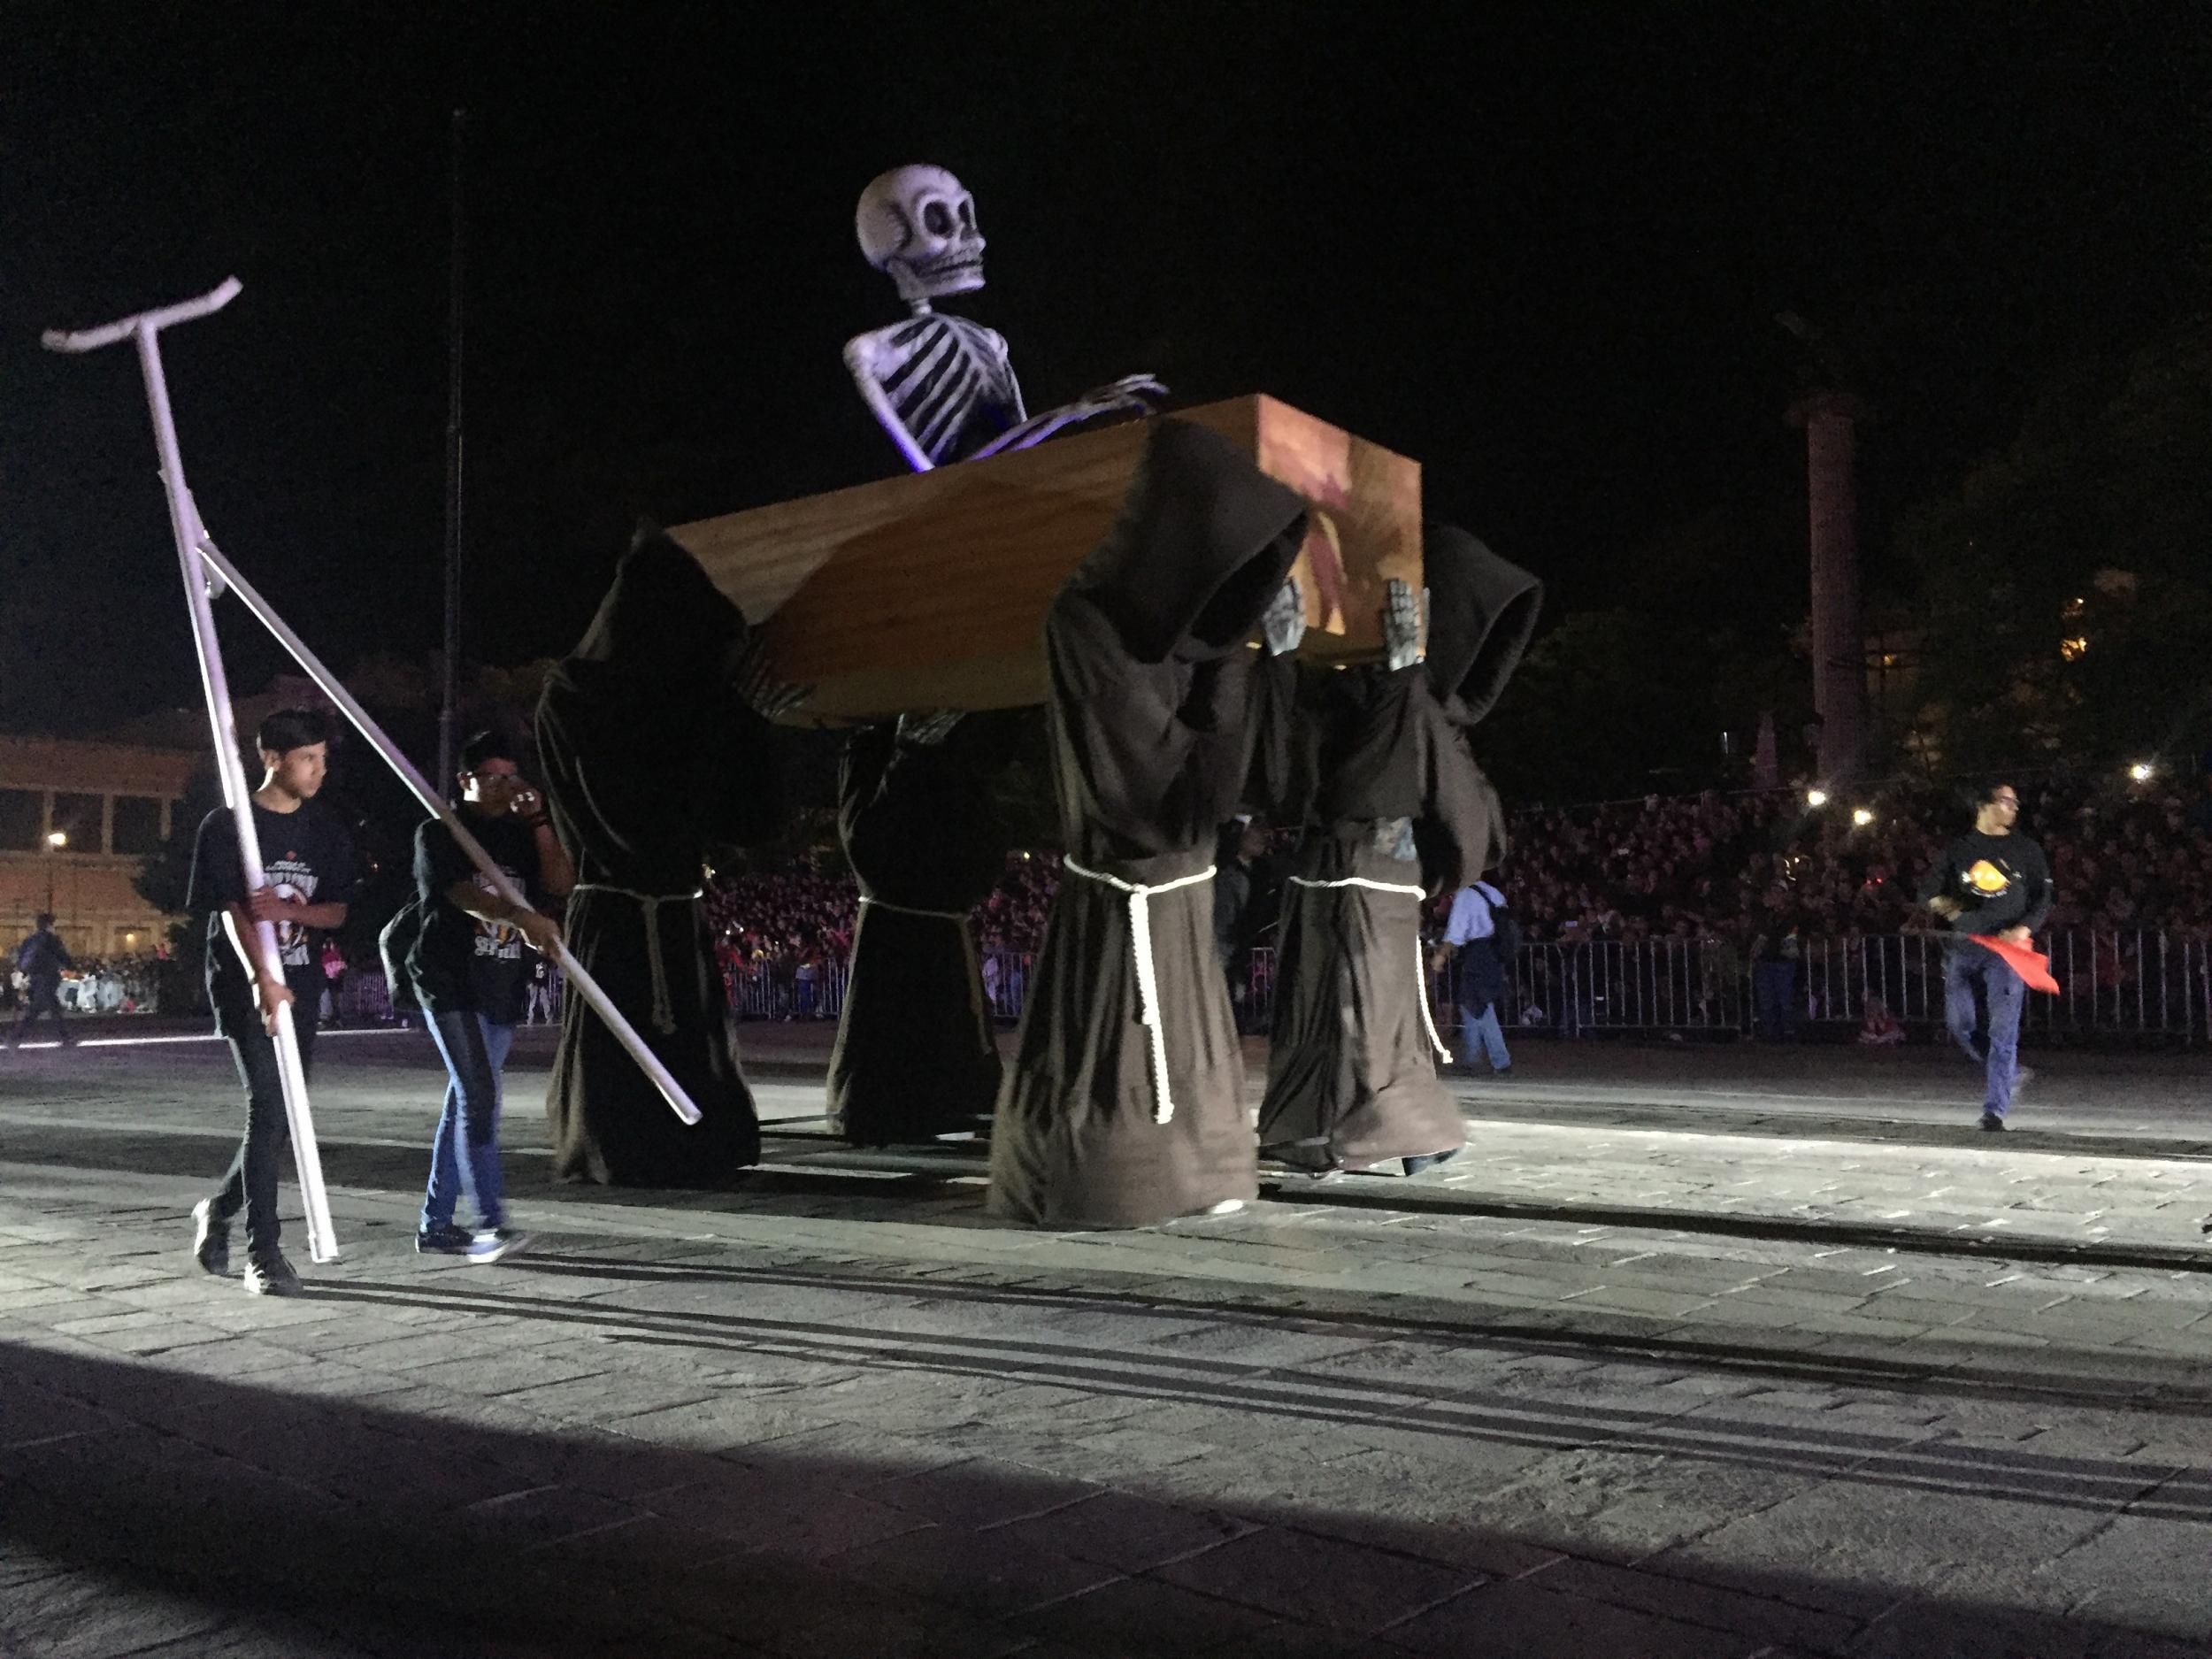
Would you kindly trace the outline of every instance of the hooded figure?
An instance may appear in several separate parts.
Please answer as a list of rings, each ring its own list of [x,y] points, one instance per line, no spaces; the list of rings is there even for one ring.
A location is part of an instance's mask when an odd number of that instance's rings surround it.
[[[1493,553],[1479,538],[1453,526],[1432,524],[1425,528],[1424,559],[1429,601],[1425,669],[1428,707],[1422,814],[1415,825],[1425,884],[1432,893],[1450,892],[1478,879],[1505,856],[1504,817],[1496,793],[1472,758],[1471,731],[1492,710],[1523,657],[1538,622],[1544,588],[1536,577]]]
[[[1534,576],[1493,554],[1479,539],[1449,526],[1431,526],[1425,539],[1425,575],[1432,594],[1427,672],[1432,712],[1428,725],[1426,808],[1416,829],[1431,892],[1452,892],[1479,880],[1506,855],[1502,807],[1471,754],[1471,730],[1492,709],[1525,652],[1541,608],[1542,586]],[[1509,964],[1499,956],[1494,938],[1471,941],[1459,954],[1459,1002],[1478,1011],[1504,1000]],[[1440,966],[1451,948],[1440,945],[1432,965]]]
[[[1455,1151],[1464,1139],[1456,1105],[1438,1079],[1419,931],[1425,889],[1412,825],[1423,812],[1429,705],[1418,660],[1394,670],[1385,664],[1301,671],[1294,707],[1293,797],[1275,805],[1279,819],[1304,824],[1295,871],[1285,886],[1267,1093],[1260,1112],[1259,1140],[1263,1154],[1309,1172],[1364,1168],[1390,1158],[1431,1157]]]
[[[1004,867],[1010,834],[987,791],[988,777],[1006,759],[1010,729],[1003,714],[966,715],[944,733],[941,719],[861,727],[849,741],[840,777],[840,836],[862,891],[849,984],[828,1076],[828,1118],[854,1145],[926,1142],[941,1133],[987,1128],[1002,1074],[968,913],[990,893]]]
[[[1226,987],[1216,960],[1209,869],[1217,828],[1239,803],[1249,759],[1256,651],[1248,643],[1293,564],[1302,536],[1304,503],[1222,438],[1182,421],[1158,421],[1116,523],[1049,608],[1044,629],[1048,672],[1048,730],[1067,856],[994,1126],[990,1206],[998,1214],[1061,1226],[1142,1226],[1256,1196],[1255,1141],[1241,1095],[1244,1071]]]
[[[1397,624],[1403,667],[1380,664],[1301,672],[1287,722],[1290,749],[1277,817],[1304,824],[1297,869],[1286,888],[1268,1088],[1258,1125],[1263,1152],[1288,1165],[1316,1173],[1404,1159],[1409,1172],[1454,1152],[1464,1142],[1461,1116],[1437,1074],[1437,1059],[1448,1058],[1434,1027],[1420,931],[1423,902],[1494,860],[1502,829],[1496,797],[1467,752],[1460,724],[1463,689],[1488,709],[1517,663],[1541,588],[1460,531],[1432,525],[1425,532],[1425,572],[1431,588],[1426,664],[1409,659],[1416,612]]]
[[[773,834],[781,818],[771,727],[738,688],[748,624],[687,553],[654,526],[641,526],[584,640],[549,675],[537,713],[537,731],[552,822],[579,872],[565,925],[568,945],[699,1107],[702,1121],[687,1128],[581,997],[567,998],[547,1099],[557,1179],[649,1186],[712,1185],[758,1159],[758,1119],[733,1050],[725,985],[713,959],[702,893],[708,859],[724,849]]]

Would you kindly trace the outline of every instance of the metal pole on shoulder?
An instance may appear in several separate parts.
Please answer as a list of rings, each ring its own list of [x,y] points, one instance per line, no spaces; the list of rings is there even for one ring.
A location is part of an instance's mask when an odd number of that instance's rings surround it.
[[[223,795],[234,825],[247,890],[257,894],[267,883],[235,731],[234,717],[209,594],[196,545],[197,525],[186,482],[158,345],[161,329],[219,311],[242,291],[234,276],[205,296],[82,332],[49,331],[42,338],[48,349],[66,353],[83,353],[130,338],[136,343],[152,419],[165,493],[186,592]],[[280,1004],[273,1031],[285,1106],[302,1189],[311,1260],[327,1263],[338,1256],[291,1007]],[[254,926],[254,947],[270,976],[284,979],[273,926],[261,921]]]

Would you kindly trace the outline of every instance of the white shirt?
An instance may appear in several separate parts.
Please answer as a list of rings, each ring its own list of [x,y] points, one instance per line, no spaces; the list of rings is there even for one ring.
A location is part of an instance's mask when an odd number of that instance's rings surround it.
[[[1446,929],[1445,942],[1458,948],[1473,941],[1491,937],[1495,930],[1494,908],[1505,904],[1503,895],[1487,882],[1479,882],[1460,889],[1454,898]]]

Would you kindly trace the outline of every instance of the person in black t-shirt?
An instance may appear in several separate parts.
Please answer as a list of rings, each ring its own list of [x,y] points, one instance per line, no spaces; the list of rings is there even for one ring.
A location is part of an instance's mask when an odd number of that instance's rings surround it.
[[[10,1037],[10,1047],[19,1047],[41,1012],[50,1011],[63,1047],[73,1046],[77,1040],[70,1034],[58,996],[64,972],[76,965],[53,926],[54,918],[50,912],[37,916],[35,931],[22,941],[13,955],[14,965],[23,971],[28,984],[21,1012]]]
[[[2049,867],[2040,846],[2012,830],[2020,809],[2015,787],[2001,783],[1988,787],[1978,801],[1975,829],[1947,847],[1920,887],[1920,902],[1947,922],[1953,935],[1947,955],[1946,1006],[1947,1028],[1963,1050],[1985,1069],[1986,1083],[1981,1127],[2001,1132],[2014,1095],[2031,1073],[2017,1064],[2017,1036],[2025,988],[2018,973],[1997,954],[1972,941],[1973,934],[2027,947],[2049,914],[2054,899]]]
[[[561,937],[556,920],[502,897],[442,820],[433,818],[419,826],[414,870],[423,925],[407,959],[411,983],[449,1070],[449,1081],[434,1143],[432,1169],[415,1243],[419,1252],[463,1255],[480,1262],[495,1262],[527,1241],[505,1225],[497,1138],[503,1065],[527,1007],[530,970],[524,946],[549,953]],[[459,816],[515,888],[527,896],[565,896],[575,884],[572,865],[549,826],[541,797],[523,778],[505,743],[488,731],[468,740],[461,753]],[[478,1221],[473,1232],[455,1224],[456,1202],[465,1189]]]
[[[277,710],[261,723],[257,740],[265,777],[251,800],[266,884],[249,897],[234,819],[227,807],[211,811],[199,828],[188,895],[188,912],[207,917],[206,979],[218,1032],[228,1041],[247,1094],[248,1119],[244,1137],[221,1187],[195,1208],[194,1257],[204,1271],[219,1275],[228,1271],[230,1223],[243,1208],[249,1251],[244,1286],[252,1294],[297,1294],[301,1283],[280,1252],[277,1205],[277,1161],[288,1133],[273,1034],[279,1005],[291,1002],[303,1069],[311,1067],[322,979],[318,933],[343,926],[357,881],[351,835],[334,815],[314,803],[326,772],[328,729],[322,716],[307,709]],[[254,931],[256,921],[268,921],[275,929],[281,978],[260,963]]]

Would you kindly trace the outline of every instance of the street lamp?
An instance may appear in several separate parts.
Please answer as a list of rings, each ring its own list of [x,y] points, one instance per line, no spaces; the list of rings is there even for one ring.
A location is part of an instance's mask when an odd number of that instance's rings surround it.
[[[2143,783],[2149,781],[2154,774],[2154,766],[2149,762],[2138,762],[2130,767],[2130,776],[2135,782]]]
[[[1875,814],[1868,808],[1862,806],[1854,810],[1852,816],[1853,822],[1855,826],[1863,828],[1868,826],[1874,821]]]
[[[1808,806],[1816,809],[1824,807],[1828,803],[1830,798],[1827,791],[1823,788],[1816,787],[1808,790],[1805,797]]]
[[[55,830],[49,833],[45,839],[50,852],[58,853],[67,844],[67,835],[64,831]],[[50,860],[49,866],[47,900],[45,909],[50,915],[53,912],[55,899],[55,872],[53,864]]]

